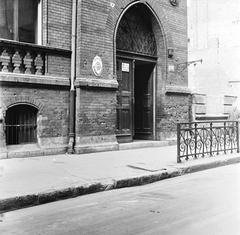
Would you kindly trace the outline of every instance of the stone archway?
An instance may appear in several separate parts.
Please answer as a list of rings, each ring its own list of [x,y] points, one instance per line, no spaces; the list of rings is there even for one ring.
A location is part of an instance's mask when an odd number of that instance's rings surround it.
[[[118,24],[116,35],[116,73],[119,86],[117,93],[117,120],[116,131],[118,142],[131,142],[133,138],[148,139],[155,139],[156,123],[156,98],[157,82],[156,84],[157,67],[161,67],[164,62],[164,56],[160,56],[164,50],[164,43],[161,30],[155,17],[150,8],[146,4],[138,3],[131,6],[124,14]]]

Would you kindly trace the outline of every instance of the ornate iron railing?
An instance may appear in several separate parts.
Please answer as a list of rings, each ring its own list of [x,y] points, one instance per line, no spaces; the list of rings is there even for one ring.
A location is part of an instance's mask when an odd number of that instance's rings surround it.
[[[177,125],[177,162],[180,163],[182,159],[188,160],[190,157],[195,159],[207,156],[217,155],[221,152],[225,154],[229,153],[233,153],[234,151],[239,152],[239,122],[223,121],[225,122],[216,121],[214,122],[201,122],[179,123]]]

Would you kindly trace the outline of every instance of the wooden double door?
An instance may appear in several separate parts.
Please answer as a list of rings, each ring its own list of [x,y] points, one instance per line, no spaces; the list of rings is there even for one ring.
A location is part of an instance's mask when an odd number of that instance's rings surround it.
[[[137,139],[153,139],[154,134],[154,130],[153,126],[154,118],[153,114],[154,102],[153,90],[155,87],[153,83],[155,63],[138,60],[132,60],[128,59],[118,58],[116,66],[117,70],[117,78],[119,85],[117,92],[117,119],[116,132],[117,138],[119,143],[132,142],[134,138]]]

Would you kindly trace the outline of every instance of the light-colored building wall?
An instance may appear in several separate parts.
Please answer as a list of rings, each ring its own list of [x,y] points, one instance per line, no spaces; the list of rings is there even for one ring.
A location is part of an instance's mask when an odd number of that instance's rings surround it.
[[[206,115],[220,115],[226,113],[226,109],[224,109],[224,96],[236,96],[240,97],[240,0],[234,0],[228,1],[224,0],[188,0],[188,61],[203,59],[202,64],[197,62],[196,66],[191,65],[188,69],[189,79],[189,86],[194,94],[206,94]],[[238,100],[240,103],[240,98]]]

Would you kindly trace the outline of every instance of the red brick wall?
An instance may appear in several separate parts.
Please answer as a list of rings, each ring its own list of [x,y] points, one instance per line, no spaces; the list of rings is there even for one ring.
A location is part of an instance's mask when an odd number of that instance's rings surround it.
[[[68,135],[69,131],[69,92],[68,88],[60,87],[33,86],[29,84],[4,84],[6,83],[0,85],[0,98],[2,103],[3,111],[3,115],[5,119],[6,111],[9,106],[15,105],[19,103],[27,104],[31,104],[35,106],[39,109],[38,114],[38,126],[37,128],[38,138],[52,138],[59,137],[59,144],[67,144],[66,139]],[[51,140],[49,140],[49,145],[51,144]]]
[[[80,94],[80,107],[78,107],[79,114],[76,119],[76,123],[80,124],[76,126],[77,135],[89,136],[110,135],[115,132],[115,127],[116,121],[115,122],[116,113],[116,95],[115,91],[110,91],[95,89],[81,89]]]
[[[69,57],[60,55],[56,56],[57,55],[51,55],[47,57],[46,65],[45,72],[46,70],[46,75],[55,76],[59,77],[70,78],[71,59]]]
[[[176,128],[176,123],[181,115],[181,120],[188,120],[188,115],[185,113],[188,108],[188,95],[180,95],[181,99],[174,98],[174,101],[170,101],[171,94],[165,98],[165,85],[182,86],[187,87],[188,83],[187,73],[187,69],[179,73],[168,73],[167,68],[168,63],[175,64],[182,63],[187,61],[187,11],[186,0],[179,1],[178,7],[173,7],[169,1],[161,0],[149,0],[145,2],[152,8],[155,13],[155,23],[153,19],[153,27],[158,47],[157,82],[157,102],[156,106],[157,112],[157,134],[160,140],[162,131],[166,132],[171,131],[171,136]],[[115,70],[115,40],[114,35],[118,21],[120,18],[124,9],[134,1],[126,0],[118,0],[111,5],[112,1],[92,1],[82,0],[78,8],[78,24],[77,28],[78,32],[77,47],[77,78],[96,78],[92,70],[92,60],[97,55],[101,57],[103,62],[103,72],[99,78],[104,79],[116,79]],[[101,126],[96,118],[92,119],[91,115],[97,115],[100,110],[96,109],[94,114],[93,108],[89,104],[89,100],[84,98],[80,98],[81,111],[80,115],[87,124],[87,126],[79,127],[82,134],[93,133],[93,135],[100,135]],[[99,101],[104,93],[109,94],[110,97],[115,97],[114,92],[103,91],[94,93],[94,98],[99,104],[103,111],[101,121],[105,123],[116,124],[115,106],[106,102]],[[175,49],[173,58],[167,59],[167,48]],[[184,108],[183,114],[178,114],[178,108],[182,108],[182,104]],[[87,93],[81,90],[79,94],[85,93],[86,97],[91,94],[90,89]],[[80,125],[84,125],[84,121],[80,121]],[[114,134],[114,127],[111,132]],[[185,104],[179,103],[179,101]]]
[[[71,48],[71,36],[72,14],[72,0],[67,0],[63,1],[59,0],[44,0],[43,3],[43,45],[47,45],[53,47],[70,50]]]
[[[3,113],[3,123],[5,118],[6,110],[12,105],[17,105],[18,103],[31,104],[38,107],[37,127],[38,143],[41,147],[50,147],[54,149],[54,146],[61,145],[66,147],[68,143],[69,125],[69,79],[70,75],[71,37],[72,11],[72,0],[61,1],[59,0],[43,0],[42,3],[42,21],[42,45],[51,49],[46,51],[45,76],[17,74],[17,73],[1,75],[0,94],[0,99],[1,101],[0,108]],[[0,150],[6,148],[5,141],[5,135],[4,130],[0,132],[1,139],[0,146]],[[29,49],[38,51],[40,49],[33,46]]]
[[[114,65],[114,33],[117,22],[124,8],[128,6],[131,1],[123,0],[116,1],[114,7],[110,6],[111,1],[91,1],[83,0],[81,5],[78,6],[78,61],[79,65],[77,71],[78,76],[94,76],[91,67],[92,60],[96,54],[102,57],[104,65],[104,70],[102,77],[107,79],[113,77]],[[167,1],[164,0],[160,1],[150,0],[146,1],[156,14],[160,22],[167,45],[164,47],[173,47],[174,51],[174,58],[169,61],[176,63],[187,62],[187,12],[186,1],[180,1],[179,7],[174,7]],[[180,74],[168,75],[168,83],[182,85],[187,85],[187,69],[182,73]]]
[[[188,102],[187,95],[165,95],[165,85],[187,86],[187,69],[180,73],[168,73],[167,68],[168,63],[176,64],[187,61],[187,17],[186,0],[180,0],[178,7],[173,7],[167,0],[149,0],[144,1],[155,14],[155,23],[153,19],[153,26],[158,46],[158,54],[156,90],[157,132],[158,139],[167,137],[174,133],[177,121],[187,119],[187,108]],[[124,9],[130,4],[137,1],[121,0],[112,1],[108,0],[101,1],[95,0],[84,0],[78,1],[77,38],[77,79],[93,79],[108,80],[116,80],[115,67],[116,56],[115,52],[116,46],[114,37],[118,22]],[[60,138],[63,143],[67,143],[69,111],[69,89],[68,85],[62,86],[38,85],[34,83],[1,83],[1,97],[3,104],[8,108],[8,101],[11,100],[11,105],[25,97],[30,97],[42,105],[38,121],[39,126],[38,134],[41,139]],[[86,85],[77,88],[76,103],[76,135],[81,136],[114,136],[116,120],[116,89],[107,87],[101,80],[101,88],[97,85],[90,87]],[[43,0],[43,45],[55,48],[71,50],[71,32],[72,0]],[[70,75],[70,57],[60,54],[51,54],[47,59],[46,70],[48,75],[62,77],[68,79]],[[103,63],[103,71],[100,77],[96,77],[92,70],[92,60],[96,55],[101,56]],[[172,59],[167,58],[167,48],[174,48],[174,55]]]
[[[71,38],[72,16],[72,0],[61,1],[59,0],[45,0],[42,5],[43,17],[43,45],[62,49],[71,50]],[[70,77],[70,56],[64,56],[57,54],[59,55],[49,55],[46,62],[46,74],[48,75],[64,77]]]
[[[158,138],[158,139],[175,138],[176,136],[177,128],[176,123],[179,122],[185,122],[190,121],[191,116],[190,118],[191,113],[190,108],[191,101],[191,97],[185,94],[176,94],[172,93],[172,94],[169,93],[165,98],[165,104],[164,109],[161,114],[160,112],[158,123],[158,127],[159,131],[157,132]]]

